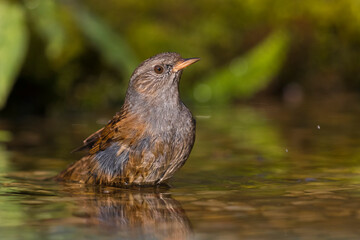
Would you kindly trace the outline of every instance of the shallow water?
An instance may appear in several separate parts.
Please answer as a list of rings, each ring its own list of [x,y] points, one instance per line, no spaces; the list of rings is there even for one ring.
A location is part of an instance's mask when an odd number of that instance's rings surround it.
[[[45,119],[1,120],[0,127],[12,133],[12,140],[7,144],[0,145],[0,239],[178,239],[357,239],[360,235],[360,103],[359,99],[344,97],[333,97],[326,100],[307,102],[297,106],[289,106],[271,102],[237,106],[230,109],[198,107],[193,111],[197,119],[197,140],[193,151],[187,163],[175,176],[171,182],[172,188],[140,189],[127,190],[107,187],[95,187],[76,184],[59,184],[45,179],[64,168],[67,164],[81,157],[81,154],[68,154],[82,139],[105,123],[113,115],[101,113],[97,116],[81,115]]]

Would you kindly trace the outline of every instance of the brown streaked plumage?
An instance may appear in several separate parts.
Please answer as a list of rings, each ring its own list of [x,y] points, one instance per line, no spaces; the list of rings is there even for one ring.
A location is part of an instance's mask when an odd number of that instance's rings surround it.
[[[71,165],[54,178],[63,181],[71,181],[84,183],[119,186],[138,185],[154,185],[163,183],[171,177],[186,161],[191,151],[195,138],[195,121],[190,112],[180,99],[178,87],[181,74],[183,69],[199,60],[198,58],[183,59],[178,53],[161,53],[146,60],[135,70],[131,77],[126,95],[124,104],[121,109],[106,126],[88,137],[82,146],[76,150],[88,149],[88,155]]]

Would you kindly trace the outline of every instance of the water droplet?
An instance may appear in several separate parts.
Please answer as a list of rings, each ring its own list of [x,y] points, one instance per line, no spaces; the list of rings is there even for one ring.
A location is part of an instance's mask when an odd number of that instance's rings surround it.
[[[317,125],[317,129],[320,129],[320,125]]]
[[[196,115],[196,118],[201,119],[209,119],[212,117],[209,115]]]
[[[285,152],[288,152],[288,149],[286,147]]]

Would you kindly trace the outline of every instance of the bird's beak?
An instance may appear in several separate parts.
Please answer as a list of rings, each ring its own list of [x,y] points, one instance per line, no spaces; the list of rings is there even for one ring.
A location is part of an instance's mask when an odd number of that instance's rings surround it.
[[[186,59],[182,59],[177,62],[173,67],[172,71],[175,72],[176,72],[187,67],[188,66],[200,60],[200,58],[188,58]]]

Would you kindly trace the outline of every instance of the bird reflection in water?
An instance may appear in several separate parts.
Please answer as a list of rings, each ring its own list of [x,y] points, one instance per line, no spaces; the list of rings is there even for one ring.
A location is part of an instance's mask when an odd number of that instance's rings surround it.
[[[170,194],[165,191],[158,188],[142,189],[123,189],[108,187],[91,187],[79,190],[79,185],[66,184],[64,190],[69,193],[78,200],[77,207],[73,214],[76,217],[85,220],[86,225],[96,226],[107,234],[115,234],[119,236],[129,238],[164,239],[188,239],[191,235],[191,227],[190,222],[179,202],[172,198]]]

